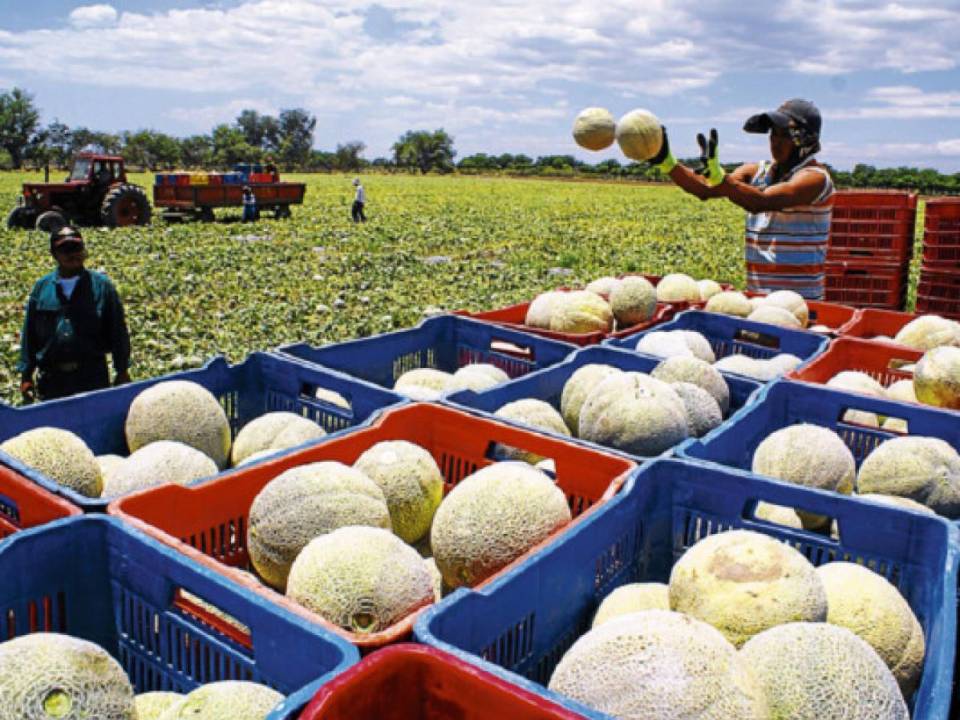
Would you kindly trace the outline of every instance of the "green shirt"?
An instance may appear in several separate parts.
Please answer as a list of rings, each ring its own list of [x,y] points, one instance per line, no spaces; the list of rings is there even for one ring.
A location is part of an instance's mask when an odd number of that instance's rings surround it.
[[[58,284],[58,271],[54,271],[37,281],[29,295],[21,337],[21,358],[17,368],[22,376],[32,375],[34,369],[52,369],[56,364],[75,362],[82,363],[111,353],[115,372],[124,372],[129,368],[130,345],[122,304],[114,286],[105,275],[84,269],[70,298],[66,298]]]

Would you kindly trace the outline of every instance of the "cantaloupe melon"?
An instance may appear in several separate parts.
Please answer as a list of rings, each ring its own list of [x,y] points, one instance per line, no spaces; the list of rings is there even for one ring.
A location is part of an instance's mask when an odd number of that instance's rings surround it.
[[[169,708],[160,716],[159,720],[265,720],[267,716],[285,698],[279,692],[263,685],[247,681],[220,681],[200,686],[191,692],[182,700]]]
[[[917,436],[895,438],[885,441],[868,456],[861,465],[857,480],[858,491],[904,497],[923,504],[939,514],[949,518],[960,518],[960,454],[948,443],[938,438]]]
[[[231,452],[231,461],[234,466],[240,464],[250,455],[267,450],[281,450],[291,448],[326,435],[325,430],[311,420],[291,412],[279,411],[266,413],[252,420],[242,427],[235,439]]]
[[[102,491],[103,483],[100,467],[94,455],[81,438],[69,431],[51,427],[39,427],[19,434],[0,444],[0,450],[62,485],[88,497],[99,497]]]
[[[583,110],[576,117],[573,129],[573,136],[578,145],[588,150],[595,151],[603,150],[613,144],[615,138],[616,122],[611,113],[604,108],[591,107]]]
[[[619,329],[646,322],[652,318],[656,308],[657,299],[655,287],[642,276],[626,276],[612,290],[609,297],[610,306],[617,323]]]

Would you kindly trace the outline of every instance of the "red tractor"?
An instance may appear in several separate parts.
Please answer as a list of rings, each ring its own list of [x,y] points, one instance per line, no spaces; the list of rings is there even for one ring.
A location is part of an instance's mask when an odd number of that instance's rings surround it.
[[[24,183],[17,205],[7,217],[8,228],[35,228],[49,233],[67,224],[114,227],[149,224],[151,215],[151,207],[143,188],[127,182],[123,157],[91,153],[81,153],[76,157],[69,177],[62,183]]]

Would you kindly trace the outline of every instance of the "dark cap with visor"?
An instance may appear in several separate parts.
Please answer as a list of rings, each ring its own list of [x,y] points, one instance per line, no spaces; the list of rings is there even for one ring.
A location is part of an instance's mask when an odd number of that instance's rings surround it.
[[[84,244],[83,239],[79,231],[72,227],[67,225],[50,235],[50,251],[69,249],[82,248]]]
[[[749,133],[766,133],[773,127],[785,129],[798,126],[806,131],[809,135],[819,136],[822,122],[820,112],[813,103],[802,99],[792,99],[785,102],[776,110],[753,115],[745,122],[743,130]]]

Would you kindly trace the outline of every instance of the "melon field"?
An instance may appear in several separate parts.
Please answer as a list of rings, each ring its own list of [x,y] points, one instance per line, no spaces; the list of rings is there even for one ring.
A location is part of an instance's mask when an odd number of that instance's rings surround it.
[[[132,345],[132,378],[139,379],[194,367],[221,353],[234,363],[252,352],[295,341],[321,344],[410,326],[435,309],[490,309],[529,299],[537,292],[626,271],[680,272],[743,284],[742,243],[743,211],[726,202],[702,203],[669,186],[497,178],[370,175],[365,177],[368,223],[356,226],[350,221],[351,177],[342,175],[288,175],[283,178],[308,183],[305,205],[293,208],[293,219],[242,224],[239,208],[222,212],[215,223],[168,224],[155,217],[152,226],[119,230],[85,229],[89,268],[106,272],[115,282],[125,304]],[[5,228],[0,236],[0,400],[18,401],[16,367],[24,303],[35,280],[54,268],[46,234]],[[0,173],[0,209],[12,209],[22,181],[43,179],[40,174]],[[150,189],[152,174],[131,176],[131,180]]]

